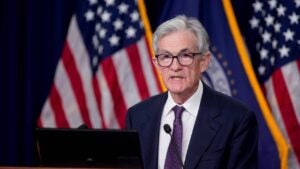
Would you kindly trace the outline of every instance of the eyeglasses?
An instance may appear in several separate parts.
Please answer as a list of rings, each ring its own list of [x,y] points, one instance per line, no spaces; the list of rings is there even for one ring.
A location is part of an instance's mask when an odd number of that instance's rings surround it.
[[[174,56],[171,54],[159,54],[154,56],[158,59],[157,60],[158,64],[163,67],[169,67],[173,62],[174,58],[176,58],[180,65],[184,66],[188,66],[192,64],[196,55],[201,55],[201,53],[179,53],[178,55]]]

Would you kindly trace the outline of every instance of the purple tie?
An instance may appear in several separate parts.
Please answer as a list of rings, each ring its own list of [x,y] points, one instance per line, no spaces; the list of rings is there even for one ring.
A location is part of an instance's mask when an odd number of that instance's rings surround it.
[[[182,167],[182,161],[181,157],[182,149],[182,133],[183,133],[181,117],[184,110],[184,107],[175,105],[177,106],[174,106],[172,110],[173,110],[175,114],[175,118],[173,124],[173,129],[170,143],[168,149],[167,153],[166,158],[164,169],[181,169]]]

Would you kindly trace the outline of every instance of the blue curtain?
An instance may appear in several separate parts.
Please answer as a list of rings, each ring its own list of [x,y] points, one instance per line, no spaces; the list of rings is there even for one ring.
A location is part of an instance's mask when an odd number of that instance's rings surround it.
[[[0,165],[12,165],[16,166],[23,165],[34,165],[35,161],[35,151],[33,130],[36,125],[36,120],[39,114],[50,89],[56,66],[61,52],[68,27],[69,21],[74,8],[72,0],[6,0],[0,2],[0,52],[1,86],[0,99],[1,97],[0,107]]]

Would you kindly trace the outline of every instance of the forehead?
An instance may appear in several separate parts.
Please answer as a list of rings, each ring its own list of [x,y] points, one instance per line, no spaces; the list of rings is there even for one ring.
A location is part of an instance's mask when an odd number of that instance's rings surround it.
[[[177,52],[185,49],[186,50],[192,50],[196,48],[197,44],[197,38],[195,34],[189,30],[179,30],[170,33],[162,37],[158,40],[158,47],[159,51]]]

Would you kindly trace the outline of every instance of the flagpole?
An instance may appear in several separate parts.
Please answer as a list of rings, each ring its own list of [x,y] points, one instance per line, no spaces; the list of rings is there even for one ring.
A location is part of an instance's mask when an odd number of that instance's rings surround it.
[[[140,13],[143,24],[144,23],[146,38],[150,48],[151,56],[151,60],[154,55],[155,55],[153,50],[152,41],[152,32],[149,20],[148,21],[147,11],[144,2],[144,0],[138,0],[138,6]],[[160,86],[163,91],[166,91],[166,87],[164,86],[162,82],[162,78],[158,71],[156,69],[156,77],[158,78],[160,85]]]

